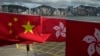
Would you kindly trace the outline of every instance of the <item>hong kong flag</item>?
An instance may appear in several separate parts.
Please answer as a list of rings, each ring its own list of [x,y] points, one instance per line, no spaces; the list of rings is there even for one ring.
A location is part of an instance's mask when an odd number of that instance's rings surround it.
[[[66,20],[59,18],[54,18],[42,17],[42,33],[48,33],[49,34],[50,33],[51,34],[49,38],[48,37],[47,41],[54,42],[65,42],[66,40]]]
[[[67,23],[66,27],[67,25],[67,34],[66,49],[66,56],[100,56],[100,23],[94,22],[80,21],[70,20],[66,20],[66,25]]]

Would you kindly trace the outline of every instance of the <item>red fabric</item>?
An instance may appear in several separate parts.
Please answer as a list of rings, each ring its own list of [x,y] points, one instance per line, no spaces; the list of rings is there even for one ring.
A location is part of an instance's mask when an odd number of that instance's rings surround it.
[[[65,37],[66,33],[66,29],[65,31],[66,27],[66,20],[59,18],[61,19],[57,18],[50,18],[42,17],[42,33],[51,34],[49,38],[48,37],[47,41],[52,42],[65,42],[66,40],[66,35]],[[63,34],[60,33],[64,33],[64,36],[63,38],[62,36]],[[57,33],[57,37],[56,35]],[[56,28],[57,28],[57,29],[56,30]]]
[[[11,37],[11,39],[3,37],[4,36],[0,36],[0,46],[4,46],[13,44],[18,43],[22,43],[20,41],[16,39],[12,39]],[[23,42],[24,42],[24,41],[23,40]]]
[[[50,35],[51,34],[42,34],[41,31],[41,26],[37,26],[34,30],[34,31],[33,35],[32,33],[20,33],[19,36],[21,36],[23,39],[32,41],[37,42],[38,42],[42,43],[46,41]]]
[[[1,45],[6,45],[7,44],[8,45],[14,43],[12,44],[19,43],[23,42],[22,43],[24,42],[25,43],[27,43],[28,40],[30,42],[28,43],[33,42],[35,41],[30,41],[32,40],[26,38],[30,38],[28,36],[23,38],[22,36],[18,36],[26,30],[21,26],[24,25],[28,22],[26,21],[30,21],[31,26],[32,25],[36,25],[34,26],[36,27],[32,28],[33,33],[34,31],[34,30],[39,24],[40,26],[40,16],[36,16],[32,15],[34,16],[25,15],[11,14],[4,13],[0,13],[0,40],[2,40],[0,43],[4,42],[3,43],[5,44],[0,44]],[[12,23],[12,25],[10,26],[8,26],[8,23]],[[10,29],[12,32],[13,33],[9,33]],[[17,18],[17,20],[14,20],[14,18]],[[16,37],[17,35],[17,39]],[[34,39],[33,37],[32,39]],[[24,36],[24,35],[23,34],[23,36]],[[27,42],[25,42],[25,41],[26,41]]]
[[[81,21],[67,20],[66,22],[67,26],[66,24],[67,29],[67,33],[65,34],[67,34],[66,49],[66,56],[100,56],[100,31],[99,33],[100,27],[100,23],[89,22]],[[98,47],[96,51],[96,45]]]

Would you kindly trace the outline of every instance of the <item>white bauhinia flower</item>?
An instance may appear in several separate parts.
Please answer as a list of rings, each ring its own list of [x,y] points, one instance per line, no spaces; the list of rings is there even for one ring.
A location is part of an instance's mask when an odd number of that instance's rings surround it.
[[[58,26],[54,26],[53,29],[56,30],[56,36],[58,39],[59,36],[66,37],[66,27],[63,26],[65,25],[61,22],[60,21]]]
[[[85,42],[90,44],[87,51],[89,56],[92,56],[96,51],[100,56],[100,30],[99,30],[95,28],[94,36],[90,35],[85,36],[83,39],[84,42],[85,40]]]

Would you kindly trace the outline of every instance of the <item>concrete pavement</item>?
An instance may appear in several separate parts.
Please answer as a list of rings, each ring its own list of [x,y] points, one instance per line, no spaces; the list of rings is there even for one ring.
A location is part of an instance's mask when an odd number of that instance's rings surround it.
[[[49,43],[48,41],[47,43],[44,44],[35,43],[34,45],[31,46],[31,48],[33,49],[28,52],[28,56],[65,56],[65,43]],[[19,48],[16,48],[16,45],[9,45],[9,46],[0,47],[0,56],[27,56],[27,52],[25,48],[25,45],[19,45],[20,47]],[[22,48],[21,48],[22,47]]]

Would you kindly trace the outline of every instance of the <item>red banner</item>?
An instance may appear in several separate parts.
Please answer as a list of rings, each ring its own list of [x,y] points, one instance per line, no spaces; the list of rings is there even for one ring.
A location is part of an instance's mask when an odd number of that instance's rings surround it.
[[[66,24],[67,30],[67,36],[66,39],[67,37],[66,46],[66,56],[100,56],[100,23],[91,22],[81,21],[67,20],[66,22],[67,26]]]
[[[54,18],[42,17],[42,33],[51,34],[49,38],[48,37],[47,41],[52,42],[65,42],[66,40],[66,20],[59,18]]]
[[[16,43],[21,43],[22,42],[27,43],[27,41],[32,42],[36,41],[36,39],[38,43],[38,41],[42,41],[41,40],[33,36],[35,33],[38,33],[38,31],[36,31],[42,28],[37,29],[37,28],[41,23],[40,24],[41,20],[40,22],[41,19],[40,16],[36,16],[32,15],[34,16],[26,15],[22,15],[14,14],[0,13],[0,41],[4,42],[5,44],[4,45],[8,43],[10,44],[11,43],[15,44]],[[27,36],[24,36],[28,34],[32,34],[32,36],[31,37]],[[21,35],[22,33],[25,34],[25,35]]]

